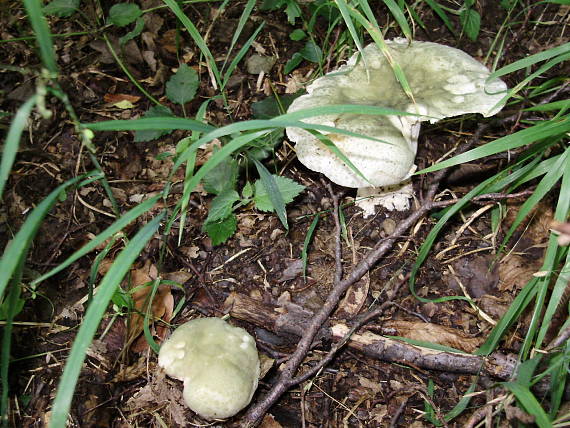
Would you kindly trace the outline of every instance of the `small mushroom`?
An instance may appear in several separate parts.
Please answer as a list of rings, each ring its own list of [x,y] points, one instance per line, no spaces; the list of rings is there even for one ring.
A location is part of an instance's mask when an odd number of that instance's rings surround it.
[[[387,189],[389,197],[374,202],[390,209],[407,209],[412,192],[409,178],[417,168],[414,164],[421,121],[434,123],[443,118],[478,112],[486,116],[494,115],[502,108],[501,101],[507,88],[500,79],[488,80],[490,73],[488,69],[463,51],[436,43],[415,41],[409,44],[405,38],[386,42],[393,60],[403,69],[414,96],[413,102],[404,92],[385,56],[375,44],[368,45],[363,51],[352,56],[344,66],[315,80],[307,89],[308,94],[297,98],[289,108],[289,112],[329,105],[348,104],[380,106],[416,114],[411,116],[389,116],[354,114],[333,114],[305,119],[308,123],[332,126],[364,135],[384,142],[330,133],[326,136],[337,146],[365,177],[367,181],[357,174],[312,134],[299,128],[287,128],[288,138],[295,142],[298,159],[309,169],[323,173],[332,181],[343,186],[359,188],[359,195],[371,196]],[[369,214],[375,203],[366,202]]]
[[[168,375],[184,382],[183,396],[186,403],[194,412],[207,419],[226,418],[233,416],[248,405],[257,387],[260,370],[260,364],[254,339],[248,332],[241,328],[231,326],[220,318],[203,318],[190,321],[178,327],[160,349],[158,362]]]

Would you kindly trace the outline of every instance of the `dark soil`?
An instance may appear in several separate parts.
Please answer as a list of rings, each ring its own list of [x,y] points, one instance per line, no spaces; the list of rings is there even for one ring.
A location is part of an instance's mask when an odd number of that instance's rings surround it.
[[[333,284],[335,231],[330,211],[333,203],[321,177],[298,163],[289,143],[278,146],[272,167],[308,187],[288,208],[290,230],[287,234],[277,217],[245,206],[240,210],[237,234],[223,245],[214,246],[201,229],[211,197],[205,193],[193,193],[181,244],[177,243],[179,223],[164,239],[156,235],[141,255],[136,267],[159,264],[161,244],[167,246],[161,274],[183,283],[183,289],[171,288],[175,306],[184,301],[170,324],[177,325],[201,315],[222,315],[224,301],[232,292],[243,293],[267,303],[291,302],[313,312],[320,308]],[[270,411],[276,421],[265,420],[265,427],[339,426],[432,426],[423,416],[428,391],[434,390],[430,400],[442,415],[452,409],[476,378],[466,375],[428,371],[418,367],[385,363],[346,349],[319,375],[285,395]],[[90,350],[76,390],[69,426],[194,426],[206,423],[181,404],[181,383],[159,374],[155,354],[143,345],[136,353],[127,347],[126,314],[119,314],[111,307]],[[89,274],[97,254],[93,252],[33,290],[25,288],[26,304],[15,325],[10,383],[12,426],[45,426],[64,362],[82,318]],[[61,85],[82,122],[139,118],[152,104],[139,92],[110,55],[101,35],[116,40],[127,32],[116,27],[103,28],[102,20],[114,2],[82,2],[82,13],[68,18],[49,18],[53,34],[82,33],[54,38],[61,74]],[[480,214],[456,241],[457,231],[480,206],[473,206],[444,230],[420,271],[415,288],[420,297],[431,298],[462,294],[457,278],[493,319],[498,320],[523,283],[512,279],[522,267],[506,272],[493,264],[498,238],[491,232],[490,211]],[[42,120],[36,112],[24,135],[0,212],[0,242],[5,245],[26,219],[26,214],[61,182],[94,168],[63,105],[53,97],[47,98],[52,117]],[[483,16],[480,37],[474,42],[465,37],[455,38],[423,2],[417,10],[429,31],[416,27],[415,39],[448,44],[483,60],[499,30],[509,33],[498,66],[565,42],[559,38],[568,23],[567,9],[557,5],[530,7],[528,16],[518,16],[507,29],[501,27],[507,16],[497,1],[479,1],[476,6]],[[201,83],[197,98],[185,106],[187,117],[193,117],[203,101],[216,94],[196,47],[185,32],[177,41],[175,17],[165,7],[147,14],[145,33],[127,44],[121,56],[127,68],[146,89],[181,117],[184,111],[164,97],[165,83],[181,60],[200,71]],[[48,214],[31,249],[24,283],[55,266],[112,223],[110,203],[101,185],[93,184],[71,193]],[[98,132],[94,140],[98,160],[106,174],[123,213],[137,204],[137,195],[145,196],[161,190],[173,165],[170,160],[156,160],[156,155],[173,151],[177,142],[188,133],[179,131],[148,143],[134,143],[132,132]],[[289,40],[292,29],[283,10],[264,12],[256,9],[238,44],[239,49],[263,19],[266,23],[256,47],[279,59],[259,87],[258,76],[248,74],[242,61],[227,89],[230,111],[218,99],[211,102],[206,120],[217,126],[252,118],[252,104],[275,92],[282,95],[291,76],[283,75],[283,66],[305,43]],[[21,3],[5,0],[0,12],[1,48],[0,87],[0,110],[13,113],[35,89],[40,62],[32,39],[11,41],[31,33]],[[483,342],[492,326],[478,316],[466,302],[458,300],[440,303],[418,301],[404,285],[382,317],[366,325],[370,330],[381,329],[385,320],[422,321],[456,329],[458,343],[463,337]],[[348,242],[344,242],[343,266],[346,273],[408,213],[379,210],[374,217],[364,219],[360,210],[351,205],[355,190],[332,186],[344,205]],[[385,287],[403,282],[417,256],[417,251],[436,219],[426,218],[369,271],[369,292],[358,309],[363,311],[376,300],[385,298]],[[213,22],[218,3],[196,3],[183,8],[206,39],[215,58],[223,61],[245,2],[235,1]],[[420,169],[433,163],[472,133],[481,117],[465,120],[450,120],[422,128],[417,162]],[[256,399],[275,381],[278,366],[297,344],[252,324],[235,321],[255,335],[262,353],[276,361],[261,382]],[[458,167],[440,189],[461,196],[508,161],[496,158]],[[544,215],[525,229],[525,245],[517,254],[540,263],[542,245],[547,240],[549,201],[544,201]],[[327,43],[334,45],[323,71],[332,70],[350,54],[339,49],[348,33],[333,32]],[[310,247],[306,280],[298,266],[307,232],[316,213],[323,213]],[[402,36],[385,8],[376,6],[381,27],[391,21],[386,38]],[[131,108],[120,109],[107,100],[123,94],[141,97]],[[519,348],[522,325],[500,346],[506,354]],[[331,343],[321,343],[310,353],[302,370],[319,361]],[[430,182],[430,175],[413,178],[417,205]],[[507,128],[498,121],[480,144],[518,129]],[[317,43],[326,39],[328,23],[320,16],[313,35]],[[169,205],[173,206],[181,195],[183,172],[178,172]],[[294,73],[298,77],[317,73],[317,65],[304,61]],[[469,407],[476,408],[492,398],[492,391],[472,399]],[[124,231],[130,236],[155,213],[144,216]],[[522,76],[516,73],[505,77],[511,88]],[[461,427],[473,411],[468,409],[455,423]],[[118,242],[105,259],[112,260],[122,247]],[[140,4],[144,10],[160,3],[149,0]],[[478,391],[484,391],[490,380],[480,380]],[[0,119],[5,133],[9,119]],[[535,26],[537,19],[550,24]],[[307,4],[302,9],[310,17]]]

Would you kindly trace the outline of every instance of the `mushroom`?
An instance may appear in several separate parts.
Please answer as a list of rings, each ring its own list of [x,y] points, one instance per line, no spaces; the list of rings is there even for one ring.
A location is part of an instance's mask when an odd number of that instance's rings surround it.
[[[226,418],[233,416],[248,405],[257,387],[260,370],[260,364],[254,339],[245,329],[231,326],[220,318],[203,318],[190,321],[178,327],[160,349],[158,363],[169,376],[184,381],[183,397],[186,403],[194,412],[207,419]]]
[[[412,91],[413,101],[405,94],[385,56],[375,44],[365,46],[361,55],[357,52],[341,68],[317,79],[307,87],[308,94],[297,98],[289,108],[289,112],[329,105],[350,104],[386,107],[414,114],[407,116],[386,116],[359,114],[331,114],[305,119],[307,123],[332,126],[373,138],[359,138],[331,133],[326,135],[366,178],[360,176],[312,134],[299,128],[287,128],[287,136],[295,143],[298,159],[309,169],[323,173],[332,181],[343,186],[359,188],[358,197],[385,194],[372,202],[364,200],[361,204],[367,214],[374,213],[374,205],[380,204],[389,209],[403,210],[409,208],[409,199],[413,194],[410,178],[416,168],[414,164],[420,127],[423,121],[434,123],[443,118],[470,113],[480,113],[487,117],[495,114],[503,107],[502,100],[507,87],[500,79],[489,80],[490,70],[463,51],[436,43],[415,41],[409,43],[405,38],[386,41],[392,59],[403,69]]]

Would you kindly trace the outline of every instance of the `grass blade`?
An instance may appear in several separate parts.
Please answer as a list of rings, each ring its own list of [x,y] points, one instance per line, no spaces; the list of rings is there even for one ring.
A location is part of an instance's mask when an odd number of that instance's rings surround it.
[[[228,59],[232,52],[247,22],[256,3],[256,0],[248,0],[239,19],[238,24],[232,38],[227,54],[226,59],[221,69],[224,70]],[[233,71],[230,67],[226,73],[226,77],[223,81],[227,81],[228,77]],[[259,26],[262,27],[264,23]],[[258,28],[257,33],[260,28]]]
[[[53,43],[51,33],[46,19],[42,12],[43,3],[38,0],[23,0],[35,37],[39,46],[41,60],[44,66],[47,70],[55,75],[58,71],[55,54],[53,48]]]
[[[152,237],[158,228],[164,216],[163,212],[144,226],[133,238],[117,257],[109,270],[102,280],[97,293],[90,304],[73,344],[58,386],[57,393],[52,407],[52,411],[49,428],[65,428],[76,384],[78,380],[87,349],[91,343],[101,320],[116,289],[146,244]]]
[[[478,350],[474,353],[477,355],[489,355],[495,350],[500,340],[513,323],[514,323],[536,295],[538,279],[533,277],[523,288],[515,298],[507,311],[492,330],[488,337]]]
[[[224,76],[221,88],[223,90],[227,84],[233,72],[241,60],[245,55],[261,30],[264,26],[266,22],[262,22],[255,31],[252,35],[238,52],[234,59],[231,62]]]
[[[163,0],[164,2],[172,11],[182,23],[202,53],[206,58],[207,63],[214,76],[215,81],[212,82],[215,87],[221,87],[222,79],[214,57],[204,40],[197,29],[187,16],[184,13],[176,1],[177,0]]]
[[[488,77],[488,80],[492,80],[499,77],[531,66],[539,62],[545,61],[563,54],[570,53],[570,43],[566,43],[562,45],[527,57],[505,66],[494,72]]]
[[[451,21],[445,12],[439,5],[436,1],[432,0],[425,0],[425,1],[429,6],[439,17],[444,23],[445,25],[454,36],[457,36],[455,29]]]
[[[551,428],[552,424],[548,416],[542,407],[528,388],[514,382],[509,382],[504,384],[503,385],[513,393],[519,402],[528,414],[535,416],[535,423],[541,428]]]
[[[3,192],[5,185],[7,181],[14,161],[16,157],[22,133],[27,123],[28,118],[37,101],[37,96],[32,96],[19,108],[10,126],[4,145],[2,156],[0,163],[0,200],[2,200]]]
[[[133,120],[114,120],[91,123],[83,124],[83,126],[94,131],[121,131],[174,130],[174,129],[189,130],[201,132],[209,132],[217,128],[212,127],[212,126],[196,120],[183,118],[171,117],[157,117],[153,118],[144,118]]]
[[[3,426],[8,426],[9,400],[9,379],[10,357],[11,352],[13,320],[22,308],[20,296],[21,292],[21,287],[20,285],[24,264],[28,250],[27,247],[25,252],[21,258],[18,266],[12,278],[7,298],[3,302],[6,307],[6,317],[4,326],[2,332],[2,346],[0,364],[1,365],[0,372],[1,384],[2,390],[0,408],[0,421]]]
[[[564,134],[570,130],[570,118],[565,118],[558,121],[548,121],[500,138],[491,142],[424,169],[415,174],[421,174],[435,171],[475,160],[501,152],[511,150],[515,148],[530,144],[534,142],[551,136]]]
[[[393,0],[383,0],[386,5],[389,9],[393,16],[400,27],[404,35],[408,40],[412,40],[412,32],[409,25],[407,20],[402,10]],[[367,0],[361,0],[362,2]]]
[[[345,0],[334,0],[348,29],[352,39],[356,46],[359,52],[362,54],[363,46],[360,38],[357,31],[351,18],[351,14],[348,9],[348,6]],[[362,60],[365,61],[365,59],[361,56]]]
[[[523,204],[520,208],[515,219],[504,238],[498,252],[500,253],[517,228],[521,223],[529,214],[532,210],[542,199],[556,184],[560,179],[563,174],[570,177],[570,164],[569,160],[570,148],[557,160],[552,169],[545,174],[536,187],[533,193]],[[565,216],[560,220],[565,221]],[[564,198],[568,201],[568,195]]]
[[[304,240],[303,247],[301,255],[303,268],[303,278],[306,283],[306,277],[308,258],[308,248],[311,242],[315,232],[317,226],[320,219],[320,215],[321,214],[317,213],[314,218],[308,230]]]

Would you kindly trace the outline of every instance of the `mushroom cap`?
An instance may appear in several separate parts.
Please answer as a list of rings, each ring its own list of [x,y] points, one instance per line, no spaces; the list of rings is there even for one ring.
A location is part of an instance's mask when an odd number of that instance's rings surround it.
[[[186,403],[194,412],[207,419],[231,417],[248,405],[257,387],[260,370],[260,364],[254,339],[245,329],[231,326],[220,318],[202,318],[190,321],[178,327],[160,349],[158,362],[168,375],[184,382],[183,396]]]
[[[298,128],[287,128],[288,138],[295,142],[298,159],[308,168],[322,173],[338,184],[349,187],[385,186],[397,184],[410,176],[413,171],[420,123],[428,120],[433,123],[443,118],[470,113],[480,113],[488,117],[502,109],[501,101],[507,88],[503,81],[497,79],[487,82],[490,73],[488,69],[463,51],[436,43],[415,41],[410,44],[404,38],[385,42],[395,62],[401,66],[411,87],[415,103],[408,98],[395,77],[392,69],[385,56],[375,44],[367,45],[361,54],[356,52],[343,67],[317,79],[307,87],[308,94],[297,98],[289,108],[289,112],[329,105],[348,104],[380,106],[417,114],[422,116],[390,116],[347,114],[331,114],[305,119],[307,123],[327,125],[362,134],[383,141],[383,143],[368,139],[351,137],[340,134],[327,135],[368,180],[368,182],[358,175],[309,132]]]

